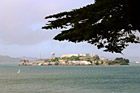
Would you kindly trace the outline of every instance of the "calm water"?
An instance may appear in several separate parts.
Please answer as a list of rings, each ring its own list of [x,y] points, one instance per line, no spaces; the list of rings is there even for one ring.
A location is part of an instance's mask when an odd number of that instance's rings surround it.
[[[44,67],[34,66],[0,66],[0,93],[140,93],[140,65],[136,66],[137,65],[132,65],[130,66],[81,66],[83,67],[77,66],[69,66],[71,67],[61,66]],[[21,69],[21,73],[17,74],[18,69]]]

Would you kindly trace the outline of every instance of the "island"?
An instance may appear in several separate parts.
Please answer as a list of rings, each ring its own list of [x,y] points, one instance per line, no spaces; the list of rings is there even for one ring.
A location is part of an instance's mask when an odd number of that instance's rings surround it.
[[[40,59],[32,61],[26,60],[25,59],[21,60],[20,61],[19,66],[55,66],[53,65],[60,66],[81,66],[96,65],[105,65],[103,66],[110,65],[129,65],[129,60],[121,57],[122,58],[117,58],[113,60],[105,59],[100,59],[100,58],[97,54],[93,56],[91,56],[88,54],[63,54],[59,57],[55,57],[53,53],[52,56],[53,57],[46,59]]]

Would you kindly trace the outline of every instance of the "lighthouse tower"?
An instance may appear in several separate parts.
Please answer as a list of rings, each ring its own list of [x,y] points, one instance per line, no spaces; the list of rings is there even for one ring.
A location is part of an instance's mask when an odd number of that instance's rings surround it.
[[[54,59],[55,59],[55,53],[53,51],[51,54],[51,58]]]

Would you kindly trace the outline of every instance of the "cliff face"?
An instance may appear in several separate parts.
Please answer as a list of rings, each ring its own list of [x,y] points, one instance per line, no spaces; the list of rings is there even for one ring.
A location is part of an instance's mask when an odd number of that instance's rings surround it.
[[[117,59],[112,61],[113,60],[97,60],[93,61],[89,60],[61,60],[63,59],[59,60],[60,59],[56,60],[42,59],[37,60],[29,62],[28,60],[20,60],[20,61],[19,65],[22,66],[38,66],[36,65],[41,66],[46,66],[55,65],[70,66],[80,66],[81,64],[81,66],[96,65],[105,65],[103,66],[110,65],[128,65],[129,61],[127,62],[124,61],[124,59],[120,58]]]

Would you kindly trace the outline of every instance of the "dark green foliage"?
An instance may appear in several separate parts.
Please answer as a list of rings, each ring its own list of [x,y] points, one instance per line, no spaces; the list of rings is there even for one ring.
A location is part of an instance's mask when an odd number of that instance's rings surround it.
[[[52,15],[46,17],[46,19],[50,19],[46,25],[47,26],[41,27],[44,29],[52,29],[63,28],[67,29],[63,31],[54,38],[55,40],[64,41],[62,40],[67,40],[73,42],[81,42],[86,41],[89,43],[96,45],[98,48],[99,49],[103,48],[105,49],[104,51],[114,52],[118,53],[122,53],[122,50],[127,47],[129,43],[140,43],[139,37],[134,33],[138,30],[139,30],[138,17],[136,17],[135,12],[137,10],[133,11],[131,3],[135,1],[129,0],[96,0],[96,2],[94,4],[88,5],[82,8],[73,10],[69,12],[64,12]],[[49,18],[54,18],[56,19],[52,20]],[[130,14],[134,12],[134,15],[132,14]]]
[[[98,55],[94,55],[93,58],[94,62],[96,60],[100,60],[99,56]]]
[[[73,56],[69,59],[77,61],[78,60],[80,60],[78,56]]]
[[[124,58],[116,58],[116,59],[111,62],[114,63],[118,63],[122,65],[125,65],[129,63],[129,60]]]
[[[57,58],[49,60],[52,62],[58,62],[60,60]]]
[[[70,57],[66,57],[61,59],[65,60],[69,61],[67,60],[72,60],[76,61],[80,60],[79,57],[80,56],[74,56]]]
[[[95,65],[99,65],[99,63],[100,62],[96,61]]]
[[[103,60],[101,60],[101,64],[105,63],[103,61]]]
[[[140,31],[140,25],[139,27],[140,21],[140,15],[139,11],[140,7],[140,3],[133,0],[125,0],[127,4],[128,16],[129,14],[129,19],[131,22],[131,24],[134,24],[132,25]]]
[[[85,60],[89,62],[92,63],[91,59],[89,58],[88,58]]]

